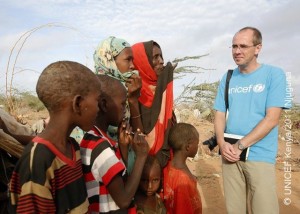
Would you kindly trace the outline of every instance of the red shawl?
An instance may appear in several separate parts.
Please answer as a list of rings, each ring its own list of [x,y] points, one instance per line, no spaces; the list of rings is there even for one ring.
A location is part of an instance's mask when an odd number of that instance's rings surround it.
[[[162,166],[165,166],[170,156],[170,149],[167,142],[169,130],[172,123],[173,101],[173,71],[174,69],[171,63],[167,63],[162,72],[158,77],[150,64],[152,64],[152,59],[153,41],[143,43],[138,43],[132,46],[133,56],[134,57],[133,62],[141,77],[142,81],[141,95],[139,99],[141,117],[145,134],[147,135],[146,139],[150,146],[150,150],[149,154],[156,155]]]

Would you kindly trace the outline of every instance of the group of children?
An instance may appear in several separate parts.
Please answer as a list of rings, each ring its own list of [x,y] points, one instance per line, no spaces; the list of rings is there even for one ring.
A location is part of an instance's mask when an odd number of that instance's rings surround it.
[[[38,96],[49,111],[50,120],[44,131],[32,139],[25,149],[14,170],[10,184],[10,194],[12,209],[12,213],[155,213],[202,213],[201,201],[195,178],[189,170],[186,164],[187,157],[194,157],[198,151],[199,135],[196,129],[192,125],[184,123],[178,123],[171,128],[168,141],[173,153],[172,158],[162,172],[162,167],[155,156],[149,154],[149,146],[143,133],[139,130],[133,130],[124,118],[127,91],[120,81],[106,75],[96,75],[88,68],[78,63],[69,61],[60,61],[51,64],[44,69],[39,78],[36,88]],[[86,132],[79,146],[74,139],[69,137],[73,129],[78,126]],[[134,151],[135,157],[132,171],[129,175],[126,170],[129,144]],[[108,126],[118,126],[118,141],[111,139],[107,134]]]

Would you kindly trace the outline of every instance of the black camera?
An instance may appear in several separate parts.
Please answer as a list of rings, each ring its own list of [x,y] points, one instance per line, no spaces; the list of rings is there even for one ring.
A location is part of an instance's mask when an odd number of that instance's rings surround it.
[[[211,152],[218,144],[217,145],[217,140],[215,134],[214,136],[210,138],[202,143],[203,145],[207,145]]]

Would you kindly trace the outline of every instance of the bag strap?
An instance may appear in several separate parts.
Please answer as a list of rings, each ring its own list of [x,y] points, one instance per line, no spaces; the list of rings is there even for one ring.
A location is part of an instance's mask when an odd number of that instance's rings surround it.
[[[226,80],[225,90],[225,94],[224,98],[225,100],[226,112],[229,108],[228,98],[229,90],[229,84],[233,71],[231,68],[229,71],[228,69]]]

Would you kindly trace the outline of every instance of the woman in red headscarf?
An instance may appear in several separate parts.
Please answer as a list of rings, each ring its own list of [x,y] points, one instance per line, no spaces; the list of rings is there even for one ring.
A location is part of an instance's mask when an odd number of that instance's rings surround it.
[[[141,94],[139,98],[140,110],[141,115],[136,115],[141,117],[144,131],[146,135],[146,139],[150,147],[150,154],[155,155],[163,168],[165,166],[170,158],[170,148],[168,144],[168,135],[170,127],[177,121],[173,112],[173,75],[174,67],[169,61],[164,67],[164,62],[160,46],[155,41],[150,41],[142,43],[138,43],[132,46],[133,56],[133,62],[135,67],[139,72],[142,82]]]

